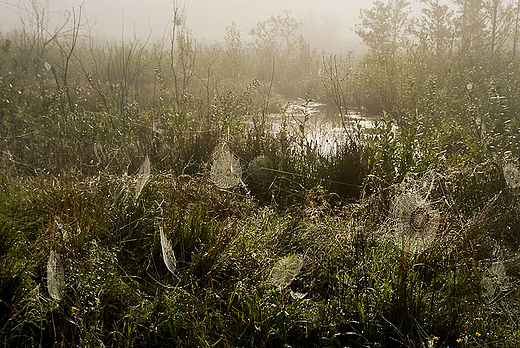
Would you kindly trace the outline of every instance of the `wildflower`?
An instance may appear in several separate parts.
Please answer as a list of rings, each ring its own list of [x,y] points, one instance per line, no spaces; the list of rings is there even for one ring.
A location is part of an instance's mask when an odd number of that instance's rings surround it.
[[[341,236],[341,239],[345,240],[343,239],[347,238],[345,236]]]
[[[478,331],[475,333],[476,337],[480,337],[481,335]]]
[[[73,316],[77,310],[77,308],[73,306],[71,309],[71,316]]]
[[[439,337],[435,336],[432,338],[434,341],[438,341],[439,339]]]
[[[227,254],[231,257],[233,255],[232,252],[230,252]]]
[[[289,214],[286,216],[290,219],[292,219],[292,216]]]
[[[455,341],[458,343],[462,343],[463,339],[461,338],[459,338]]]

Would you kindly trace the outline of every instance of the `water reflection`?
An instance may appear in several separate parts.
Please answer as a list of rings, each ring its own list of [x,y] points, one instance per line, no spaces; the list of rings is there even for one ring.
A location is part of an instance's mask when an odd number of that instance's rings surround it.
[[[308,103],[293,103],[288,105],[283,113],[269,114],[269,123],[271,126],[271,132],[278,134],[285,126],[287,131],[294,135],[300,136],[305,141],[305,145],[316,147],[322,154],[335,154],[338,148],[338,144],[342,144],[347,138],[356,132],[368,132],[375,127],[375,119],[370,119],[359,114],[351,113],[344,117],[343,123],[341,117],[337,112],[333,112],[324,104],[313,102]]]

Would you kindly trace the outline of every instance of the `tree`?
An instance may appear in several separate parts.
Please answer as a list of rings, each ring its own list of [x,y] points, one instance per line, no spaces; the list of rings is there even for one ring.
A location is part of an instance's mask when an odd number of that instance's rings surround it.
[[[361,9],[360,13],[361,23],[356,26],[356,32],[362,39],[365,44],[374,52],[395,52],[400,48],[406,46],[409,26],[410,2],[405,0],[389,0],[385,1],[377,0],[371,9]]]
[[[241,38],[241,34],[240,30],[235,22],[232,22],[230,26],[226,26],[225,43],[226,44],[225,49],[227,70],[230,76],[234,77],[238,76],[242,45]]]
[[[298,28],[299,24],[295,19],[290,16],[288,11],[284,11],[276,16],[272,16],[267,20],[257,23],[256,27],[251,29],[250,34],[254,39],[256,49],[261,53],[268,54],[274,56],[283,51],[287,51],[291,49],[295,30]]]
[[[483,0],[453,0],[454,4],[458,7],[458,16],[455,21],[459,42],[459,49],[460,53],[468,55],[471,52],[482,52],[485,36],[485,29],[484,2]]]
[[[454,34],[454,29],[453,18],[454,14],[448,5],[439,3],[439,0],[426,0],[425,3],[426,7],[422,9],[422,13],[419,36],[419,39],[421,46],[423,52],[431,54],[435,56],[439,59],[443,59],[447,53],[451,51]]]
[[[342,125],[347,135],[348,133],[345,118],[348,113],[348,104],[351,98],[351,92],[348,84],[352,78],[351,58],[350,55],[344,60],[340,58],[338,59],[336,55],[331,55],[327,57],[323,54],[322,77],[322,82],[329,96],[336,106],[340,114]]]
[[[514,59],[516,55],[516,50],[518,39],[520,19],[520,0],[518,0],[515,10],[514,27],[513,42],[512,55]]]
[[[173,75],[174,93],[174,98],[177,106],[183,105],[191,78],[193,75],[193,69],[195,64],[197,52],[196,44],[191,31],[186,28],[185,12],[182,8],[184,4],[183,0],[173,0],[173,11],[172,24],[170,36],[170,59],[169,64]]]
[[[492,56],[501,49],[510,36],[510,30],[513,26],[513,22],[514,18],[513,13],[513,4],[503,0],[489,0],[484,3],[484,11],[488,25],[490,38],[489,39],[490,55]]]
[[[407,69],[404,51],[411,46],[411,23],[409,2],[404,0],[389,0],[383,1],[377,0],[371,9],[361,9],[361,23],[356,26],[356,32],[370,49],[370,53],[365,56],[360,75],[361,83],[365,88],[366,106],[370,113],[385,113],[396,119],[401,118],[398,99],[406,83],[405,73]]]
[[[518,26],[515,22],[517,18],[514,8],[513,0],[452,0],[457,7],[456,30],[459,45],[458,46],[459,52],[466,63],[472,65],[481,64],[484,58],[496,68],[496,55],[501,53],[508,43],[512,43],[513,51],[516,51],[516,38],[518,31]]]
[[[284,11],[276,16],[272,16],[267,20],[258,23],[255,27],[251,29],[250,34],[254,39],[254,45],[257,52],[260,56],[261,71],[262,79],[264,83],[263,89],[264,100],[262,108],[262,131],[265,127],[266,115],[268,111],[271,96],[273,89],[273,84],[277,69],[283,71],[287,71],[287,63],[289,62],[295,40],[294,39],[294,33],[299,24],[295,19],[290,16],[288,11]],[[278,59],[279,57],[283,64],[279,64]]]

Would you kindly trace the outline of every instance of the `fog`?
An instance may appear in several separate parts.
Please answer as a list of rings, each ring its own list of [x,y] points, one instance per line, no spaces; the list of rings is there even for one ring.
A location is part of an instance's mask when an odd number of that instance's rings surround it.
[[[357,21],[361,7],[369,9],[373,0],[346,0],[342,1],[332,0],[319,1],[307,0],[267,0],[263,1],[243,0],[192,0],[184,3],[188,27],[199,41],[210,43],[222,41],[224,37],[225,27],[235,21],[241,31],[243,40],[249,40],[249,31],[255,24],[283,11],[290,11],[291,16],[301,23],[300,30],[313,46],[326,50],[335,50],[341,48],[351,47],[360,41],[352,29]],[[38,2],[47,6],[52,25],[57,25],[68,10],[82,6],[85,17],[93,28],[96,36],[111,37],[120,37],[123,29],[126,36],[136,33],[140,36],[151,36],[153,40],[161,38],[171,17],[172,2],[164,0],[114,0],[110,1],[96,0],[50,0]],[[30,1],[20,1],[11,0],[0,2],[0,31],[5,32],[20,26],[20,13],[30,7]]]

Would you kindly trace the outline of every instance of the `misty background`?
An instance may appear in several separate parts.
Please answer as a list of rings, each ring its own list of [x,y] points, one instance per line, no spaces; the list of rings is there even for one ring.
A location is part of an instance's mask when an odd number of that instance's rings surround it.
[[[235,22],[240,30],[244,41],[250,41],[249,31],[257,24],[283,11],[289,11],[291,16],[302,24],[298,29],[314,48],[326,51],[355,50],[361,41],[352,29],[358,21],[360,9],[371,7],[373,0],[320,1],[304,0],[268,0],[264,1],[240,0],[195,0],[184,2],[187,26],[193,33],[197,40],[210,44],[223,41],[225,34],[225,27]],[[82,6],[85,17],[93,28],[93,32],[96,37],[120,37],[123,27],[125,36],[136,34],[143,37],[150,36],[152,42],[162,38],[172,14],[172,2],[163,0],[140,1],[136,0],[115,0],[109,1],[95,0],[79,1],[53,0],[39,3],[47,5],[53,24],[57,25],[68,10]],[[20,13],[29,2],[13,1],[0,1],[0,31],[5,32],[20,26]]]

